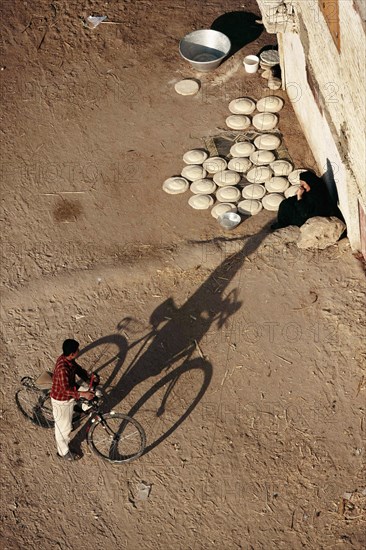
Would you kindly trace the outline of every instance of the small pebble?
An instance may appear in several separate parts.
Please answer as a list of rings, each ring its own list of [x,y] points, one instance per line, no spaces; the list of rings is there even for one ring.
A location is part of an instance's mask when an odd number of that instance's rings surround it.
[[[263,77],[261,78],[269,79],[271,76],[271,71],[268,69],[267,69],[263,71],[261,75]]]
[[[270,78],[268,81],[268,88],[272,90],[276,90],[280,89],[282,84],[280,79],[276,78]]]

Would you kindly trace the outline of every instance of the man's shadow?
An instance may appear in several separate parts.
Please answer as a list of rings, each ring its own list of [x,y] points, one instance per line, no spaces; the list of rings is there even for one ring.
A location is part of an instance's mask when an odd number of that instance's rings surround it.
[[[228,286],[242,267],[245,259],[254,252],[268,233],[268,229],[266,225],[259,233],[248,238],[243,246],[235,253],[227,257],[223,261],[181,307],[176,306],[171,297],[157,307],[150,317],[151,332],[131,344],[120,333],[106,336],[88,345],[81,351],[81,357],[100,345],[102,350],[94,370],[103,376],[103,372],[113,361],[115,363],[112,371],[103,383],[104,388],[107,393],[106,411],[116,407],[136,387],[151,377],[163,376],[154,383],[131,408],[128,414],[137,415],[145,407],[153,416],[151,423],[158,418],[163,420],[171,394],[180,394],[180,380],[187,380],[187,374],[193,376],[194,380],[189,387],[185,386],[181,397],[184,401],[184,411],[180,411],[178,417],[172,418],[172,408],[169,409],[169,424],[163,423],[161,433],[147,433],[148,443],[147,450],[151,450],[168,436],[186,419],[201,400],[211,381],[213,368],[212,364],[201,352],[199,344],[212,327],[215,332],[222,330],[229,318],[239,310],[242,304],[238,298],[239,292],[237,287],[228,291]],[[135,356],[121,375],[119,374],[128,350],[133,348],[137,350]],[[112,358],[103,356],[103,347],[106,343],[116,345],[117,349]],[[86,432],[82,429],[72,443],[79,446]],[[154,404],[147,408],[147,403]]]

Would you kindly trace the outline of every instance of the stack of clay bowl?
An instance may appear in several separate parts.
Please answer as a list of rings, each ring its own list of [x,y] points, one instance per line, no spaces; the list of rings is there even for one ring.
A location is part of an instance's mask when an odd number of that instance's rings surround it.
[[[170,194],[184,193],[189,189],[191,193],[188,204],[197,211],[211,209],[211,214],[215,219],[228,212],[237,212],[243,215],[255,215],[263,209],[276,211],[284,198],[296,194],[299,184],[299,175],[302,170],[294,170],[292,164],[286,160],[278,159],[277,150],[281,144],[281,139],[277,134],[269,132],[278,125],[278,113],[282,108],[284,101],[280,98],[272,95],[256,101],[246,97],[236,99],[230,102],[229,109],[231,113],[226,122],[230,128],[239,131],[247,128],[252,124],[259,134],[253,141],[238,141],[233,144],[227,157],[209,156],[205,150],[197,149],[187,151],[183,156],[184,166],[179,176],[168,178],[163,185],[163,190]]]
[[[280,89],[282,84],[281,79],[275,76],[276,71],[275,67],[279,65],[280,61],[278,51],[273,49],[263,51],[260,55],[260,66],[263,70],[261,76],[268,80],[268,88],[272,90],[276,90]]]

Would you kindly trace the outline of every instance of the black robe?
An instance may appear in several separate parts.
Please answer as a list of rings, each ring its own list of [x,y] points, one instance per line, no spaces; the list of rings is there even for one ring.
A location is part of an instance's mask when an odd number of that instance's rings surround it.
[[[277,224],[275,224],[276,228],[286,227],[290,225],[302,226],[308,219],[317,216],[330,216],[336,213],[326,186],[322,179],[309,171],[300,174],[300,179],[306,182],[310,187],[310,191],[304,191],[299,201],[297,195],[288,198],[282,201],[279,207]]]

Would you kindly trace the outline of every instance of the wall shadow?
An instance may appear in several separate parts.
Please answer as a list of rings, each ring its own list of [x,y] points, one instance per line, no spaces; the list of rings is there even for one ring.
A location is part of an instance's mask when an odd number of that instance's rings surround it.
[[[245,46],[258,38],[264,30],[264,26],[255,22],[261,17],[249,12],[236,11],[226,13],[218,17],[212,24],[210,28],[223,33],[231,40],[231,49],[229,53],[229,57],[233,55]]]
[[[335,180],[333,167],[331,162],[327,157],[326,166],[326,172],[321,176],[326,185],[328,189],[333,208],[338,211],[339,215],[337,214],[333,214],[343,220],[342,214],[340,212],[338,208],[338,192],[336,182]]]

